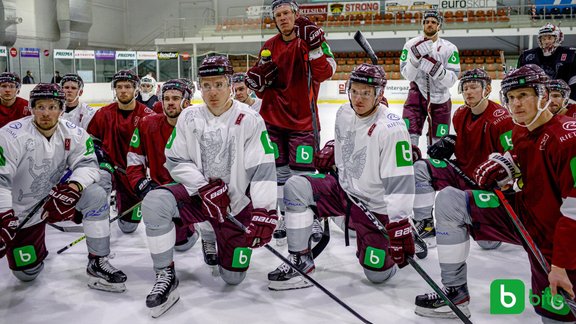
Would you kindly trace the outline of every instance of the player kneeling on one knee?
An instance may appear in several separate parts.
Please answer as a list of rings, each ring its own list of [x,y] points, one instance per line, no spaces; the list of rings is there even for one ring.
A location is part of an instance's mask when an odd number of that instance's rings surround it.
[[[68,220],[83,221],[89,255],[87,270],[88,278],[88,285],[92,288],[116,292],[121,292],[125,290],[126,275],[108,263],[107,256],[110,252],[109,241],[109,208],[106,191],[96,183],[100,180],[99,168],[92,140],[85,130],[72,123],[60,118],[64,112],[63,108],[65,96],[60,87],[54,84],[38,84],[30,93],[31,116],[14,121],[0,131],[0,143],[6,163],[0,163],[0,175],[1,181],[0,200],[3,206],[11,206],[0,211],[0,256],[7,255],[9,265],[15,276],[22,281],[31,281],[37,277],[43,268],[43,263],[48,253],[45,244],[45,221],[50,223]],[[43,172],[41,176],[33,176],[29,172],[41,168]],[[19,220],[22,228],[15,231]],[[67,168],[69,170],[59,182]],[[10,195],[10,191],[18,194]]]
[[[143,200],[142,211],[150,251],[156,273],[156,281],[145,302],[154,317],[160,316],[179,300],[178,283],[173,258],[176,233],[174,219],[186,226],[207,221],[213,226],[216,238],[219,270],[222,279],[229,285],[236,285],[242,282],[250,265],[251,249],[269,243],[277,221],[276,208],[276,176],[273,147],[269,141],[264,122],[259,114],[244,104],[232,99],[232,67],[229,60],[222,56],[212,56],[205,59],[199,68],[199,87],[205,104],[189,107],[183,110],[169,139],[165,149],[166,161],[165,166],[176,183],[164,185],[149,192]]]
[[[270,290],[283,290],[310,287],[310,283],[291,267],[296,267],[306,273],[311,273],[315,268],[309,242],[314,216],[323,217],[348,214],[357,233],[357,256],[366,276],[371,282],[380,283],[389,279],[396,271],[396,263],[402,267],[407,264],[406,256],[412,256],[415,252],[414,239],[408,219],[412,213],[415,188],[410,139],[404,123],[400,117],[388,111],[387,106],[381,103],[386,83],[384,71],[378,65],[362,64],[353,70],[348,85],[349,103],[341,106],[336,115],[336,139],[328,143],[315,157],[314,163],[320,174],[291,177],[284,186],[285,215],[290,265],[283,264],[268,274]],[[385,236],[359,207],[348,196],[353,196],[388,229],[389,241]]]

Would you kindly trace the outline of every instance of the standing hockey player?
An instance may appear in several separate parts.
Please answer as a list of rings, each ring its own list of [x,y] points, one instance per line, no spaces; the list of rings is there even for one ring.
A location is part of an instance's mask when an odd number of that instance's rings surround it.
[[[21,83],[20,77],[16,73],[10,72],[0,73],[0,127],[2,127],[8,123],[17,119],[21,118],[30,114],[28,107],[28,101],[18,96],[20,91]]]
[[[457,82],[460,71],[460,61],[457,47],[447,40],[440,38],[438,34],[442,26],[443,19],[439,12],[435,10],[425,11],[423,18],[423,28],[424,36],[420,36],[410,39],[404,46],[400,60],[401,73],[405,79],[411,81],[407,99],[404,105],[403,116],[408,126],[412,144],[418,146],[424,123],[428,116],[428,145],[435,143],[443,136],[449,134],[451,112],[452,106],[449,89]]]
[[[576,104],[570,102],[570,96],[571,90],[567,83],[559,78],[555,80],[550,80],[547,85],[548,93],[549,91],[550,102],[548,108],[553,114],[560,114],[568,116],[576,119]]]
[[[435,192],[449,186],[463,190],[472,189],[446,160],[451,158],[454,153],[455,159],[451,161],[471,179],[474,175],[474,170],[487,159],[491,153],[497,152],[502,154],[512,148],[511,137],[513,123],[509,113],[498,104],[488,99],[491,91],[491,78],[483,69],[474,69],[464,72],[460,80],[458,91],[463,95],[465,104],[457,109],[452,120],[456,135],[445,135],[428,149],[428,155],[431,159],[422,159],[415,162],[416,196],[414,206],[414,223],[420,236],[427,241],[430,247],[435,245],[434,239],[435,235],[434,224],[432,213],[435,196]],[[500,242],[478,242],[484,248],[494,248],[500,245]]]
[[[15,277],[22,281],[33,281],[44,268],[44,260],[48,254],[45,243],[45,221],[50,223],[84,217],[83,221],[84,231],[87,237],[88,259],[88,284],[91,288],[122,293],[125,289],[126,274],[111,265],[108,260],[110,250],[109,207],[106,191],[96,183],[99,179],[99,170],[92,140],[85,130],[60,118],[63,113],[65,95],[57,84],[39,84],[30,92],[30,99],[32,115],[12,122],[0,129],[0,144],[2,159],[0,166],[0,242],[0,255],[6,253],[9,266]],[[72,172],[66,183],[57,183],[67,169]],[[44,203],[43,208],[33,216],[29,214],[38,205]],[[28,216],[32,216],[16,233],[17,220],[23,223]]]
[[[175,129],[166,146],[166,167],[177,184],[163,186],[149,192],[143,201],[142,210],[150,250],[156,274],[156,282],[146,300],[146,305],[152,309],[152,317],[158,317],[173,305],[179,298],[177,290],[178,283],[173,262],[173,249],[175,237],[174,219],[186,225],[206,221],[210,222],[215,231],[217,241],[220,276],[227,284],[236,285],[243,281],[250,262],[251,248],[259,247],[269,242],[276,224],[276,180],[274,162],[274,151],[268,137],[264,122],[258,114],[247,106],[232,99],[232,89],[231,78],[233,71],[229,60],[223,56],[212,56],[204,59],[198,70],[199,84],[205,104],[193,106],[184,110],[179,118]],[[233,217],[247,227],[246,232],[228,218]]]
[[[534,64],[539,66],[543,69],[550,79],[561,79],[565,81],[571,89],[571,95],[569,99],[576,100],[576,48],[561,46],[564,36],[560,28],[552,24],[548,23],[540,28],[538,34],[538,41],[539,47],[537,48],[526,50],[520,55],[517,65],[519,67],[529,64]]]
[[[101,148],[107,156],[108,161],[112,166],[111,172],[113,172],[117,203],[118,213],[121,214],[136,204],[141,200],[134,191],[126,175],[128,148],[134,131],[143,117],[155,113],[149,108],[135,99],[140,79],[130,70],[121,70],[114,75],[111,85],[115,94],[116,102],[100,108],[94,116],[87,129],[89,133],[101,142]],[[118,220],[119,228],[125,233],[131,233],[135,231],[141,219],[140,208],[135,208],[132,212]]]
[[[138,95],[136,96],[136,100],[141,103],[147,106],[148,108],[153,109],[155,103],[160,101],[156,94],[157,88],[157,81],[151,76],[147,75],[142,77],[140,81],[140,85]]]
[[[175,182],[164,166],[166,160],[164,152],[165,147],[181,112],[190,105],[190,99],[193,94],[186,84],[178,80],[169,80],[163,84],[161,92],[164,113],[147,116],[143,118],[134,132],[127,155],[127,176],[134,191],[142,200],[147,193],[160,185],[164,185]],[[176,251],[182,252],[191,248],[197,240],[199,235],[195,231],[194,226],[177,226],[176,233],[176,242],[174,247]],[[208,265],[217,266],[215,239],[211,226],[207,224],[202,227],[202,242],[205,261]],[[148,168],[150,177],[146,174]]]
[[[284,210],[282,198],[283,186],[288,178],[294,174],[302,174],[315,171],[312,163],[314,154],[320,143],[319,135],[320,127],[316,100],[321,83],[331,77],[336,72],[336,64],[329,46],[326,42],[323,30],[305,17],[300,16],[296,0],[274,0],[271,5],[272,16],[279,32],[263,45],[258,63],[247,72],[246,85],[253,90],[262,101],[260,113],[265,122],[275,151],[278,185],[278,194],[280,210]],[[286,234],[282,221],[274,238],[285,239]],[[262,52],[272,55],[262,55]]]
[[[232,77],[233,88],[234,92],[234,98],[239,101],[246,104],[251,108],[257,112],[261,110],[262,99],[255,97],[257,98],[252,97],[253,91],[247,87],[245,83],[246,73],[235,73]]]
[[[82,96],[84,83],[81,77],[76,74],[65,74],[61,79],[60,85],[66,97],[65,104],[65,114],[61,117],[87,130],[87,128],[97,110],[95,108],[91,107],[85,103],[80,102],[80,97]]]
[[[555,295],[558,287],[562,287],[574,298],[573,286],[576,282],[576,255],[574,234],[576,230],[576,201],[575,180],[576,139],[573,135],[575,121],[565,116],[552,114],[547,108],[548,94],[545,86],[548,78],[542,69],[530,63],[510,73],[502,80],[501,101],[510,112],[515,124],[512,134],[513,150],[503,154],[495,153],[475,170],[475,180],[481,188],[503,187],[516,178],[521,191],[508,197],[516,212],[545,259],[553,266],[549,274],[544,272],[530,250],[526,247],[531,266],[532,282],[532,294],[542,297],[543,302],[533,307],[545,323],[556,323],[576,320],[564,306],[565,313],[558,303],[550,299],[550,292]],[[501,241],[516,244],[522,244],[522,240],[498,198],[493,192],[480,190],[460,190],[449,186],[441,191],[436,198],[436,218],[437,230],[443,234],[437,236],[438,252],[444,293],[469,317],[468,305],[470,298],[467,286],[467,272],[466,261],[469,249],[469,238]],[[416,296],[416,313],[423,316],[447,318],[456,317],[435,292]]]
[[[402,267],[407,264],[405,257],[414,255],[415,249],[409,218],[412,213],[415,188],[409,135],[401,118],[392,113],[381,102],[386,84],[385,71],[380,67],[368,64],[363,64],[353,69],[348,84],[349,104],[341,105],[336,116],[335,141],[329,141],[315,158],[315,166],[322,172],[332,171],[335,162],[339,178],[329,174],[294,176],[289,179],[284,187],[284,198],[286,205],[286,219],[289,260],[305,273],[313,273],[315,266],[309,245],[315,213],[320,217],[349,214],[357,234],[357,256],[367,278],[374,283],[381,283],[391,278],[397,270],[395,263]],[[311,283],[285,263],[268,274],[270,290],[283,290],[310,287]],[[357,205],[349,199],[348,195],[362,201],[386,227],[390,236],[389,242]]]

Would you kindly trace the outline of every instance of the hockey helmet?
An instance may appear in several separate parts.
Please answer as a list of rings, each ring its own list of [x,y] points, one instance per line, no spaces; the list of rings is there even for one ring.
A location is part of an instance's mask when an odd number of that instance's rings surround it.
[[[246,77],[246,73],[240,72],[242,73],[235,73],[232,77],[232,83],[244,83],[244,81]]]
[[[439,26],[442,26],[443,22],[443,18],[439,11],[437,10],[426,10],[423,15],[422,20],[422,24],[425,24],[426,19],[431,17],[437,20]]]
[[[140,84],[147,84],[151,85],[152,89],[155,89],[157,81],[152,77],[153,76],[147,75],[140,79]]]
[[[556,80],[551,80],[547,83],[546,88],[550,91],[557,91],[561,93],[564,98],[569,98],[571,92],[571,88],[569,86],[564,80],[560,79],[554,79]]]
[[[21,80],[18,74],[17,74],[13,72],[3,72],[1,73],[0,74],[0,84],[3,83],[11,83],[15,84],[17,89],[20,89],[21,85]]]
[[[60,87],[64,88],[63,87],[66,82],[71,82],[69,81],[76,82],[79,88],[79,89],[83,89],[84,83],[82,78],[77,74],[69,73],[71,74],[65,74],[62,78],[60,82]]]
[[[485,70],[478,68],[465,71],[460,79],[458,89],[459,93],[463,93],[463,87],[466,82],[477,81],[482,83],[482,88],[485,89],[487,85],[491,85],[491,78]]]
[[[273,0],[271,6],[271,16],[274,17],[274,10],[280,6],[282,5],[289,4],[292,9],[294,13],[298,12],[299,7],[296,1],[290,0]]]
[[[179,79],[174,79],[166,81],[162,86],[161,91],[162,100],[164,97],[164,93],[169,90],[177,90],[181,92],[183,96],[183,99],[187,99],[190,100],[192,95],[192,94],[191,90],[187,84]]]
[[[546,24],[539,29],[538,36],[538,42],[539,46],[542,50],[545,56],[550,56],[562,43],[564,39],[564,35],[560,29],[560,28],[550,23]],[[547,35],[551,35],[555,37],[555,40],[553,44],[549,46],[545,46],[540,38]]]
[[[507,93],[511,90],[527,87],[533,87],[537,95],[542,95],[545,91],[545,87],[548,81],[548,77],[540,66],[532,64],[527,64],[507,74],[501,82],[501,90],[500,94],[502,104],[508,104]]]
[[[216,56],[211,56],[204,58],[198,70],[198,76],[200,77],[217,76],[221,75],[230,77],[234,73],[233,68],[228,58],[224,56],[218,55]]]
[[[120,81],[128,81],[132,82],[135,88],[139,88],[138,87],[140,83],[140,79],[133,71],[129,70],[121,70],[114,74],[112,81],[112,88],[116,88],[116,83]]]
[[[60,104],[60,108],[62,108],[64,104],[65,100],[65,95],[60,86],[56,84],[46,83],[40,83],[34,87],[30,92],[30,107],[34,108],[37,100],[44,99],[53,99],[57,100]]]
[[[371,86],[385,88],[387,81],[385,72],[380,66],[364,63],[355,68],[351,73],[349,79],[349,87],[351,82],[357,82],[367,84]]]

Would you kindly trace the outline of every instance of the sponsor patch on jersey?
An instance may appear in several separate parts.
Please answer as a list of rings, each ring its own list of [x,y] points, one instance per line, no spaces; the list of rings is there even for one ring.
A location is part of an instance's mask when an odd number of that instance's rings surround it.
[[[22,128],[22,124],[20,122],[16,122],[9,125],[9,127],[13,129],[18,129]]]
[[[535,54],[531,53],[527,55],[525,59],[526,62],[530,62],[535,59]]]
[[[64,141],[64,145],[65,151],[70,151],[70,142],[71,142],[69,138],[66,138]]]
[[[412,166],[412,154],[411,145],[409,142],[405,141],[401,141],[396,143],[396,166],[399,167]]]
[[[325,42],[324,41],[321,45],[322,51],[326,56],[331,57],[333,58],[334,56],[329,45]]]
[[[500,142],[502,146],[504,151],[508,151],[512,149],[513,148],[512,139],[512,130],[509,131],[504,133],[500,135]]]
[[[368,131],[368,133],[367,133],[369,137],[371,136],[376,126],[375,122],[374,124],[372,124]]]
[[[263,131],[261,134],[260,138],[265,154],[275,154],[275,149],[270,139],[267,131]]]
[[[567,121],[569,122],[565,122],[562,126],[564,130],[571,131],[576,131],[576,121]]]
[[[560,61],[566,61],[567,57],[567,54],[565,53],[561,55]]]
[[[2,167],[6,165],[6,159],[4,155],[4,151],[3,147],[0,146],[0,167]]]
[[[235,125],[240,125],[242,121],[245,116],[245,114],[244,113],[240,113],[237,118],[235,122]]]
[[[154,111],[150,108],[148,107],[147,106],[144,110],[145,113],[150,114],[154,113]]]
[[[387,116],[388,119],[396,121],[401,119],[400,118],[398,115],[397,115],[393,113],[389,113]]]
[[[92,138],[91,137],[87,137],[89,138],[86,141],[86,151],[85,155],[87,155],[95,153],[95,146]]]
[[[65,125],[69,128],[73,129],[76,128],[76,125],[70,122],[71,121],[66,121]]]
[[[408,51],[409,50],[406,49],[402,50],[400,58],[401,61],[406,61],[408,56]]]
[[[493,116],[497,118],[502,116],[507,113],[506,112],[504,109],[498,109],[493,112]]]
[[[500,206],[500,202],[498,198],[494,192],[481,190],[472,190],[472,192],[475,204],[480,208],[484,209],[485,208],[496,208]]]
[[[133,133],[133,134],[131,138],[130,145],[131,147],[138,148],[140,145],[139,129],[137,128],[136,128]]]
[[[453,53],[448,60],[448,63],[453,64],[460,64],[460,60],[458,51],[454,51]]]
[[[573,157],[570,162],[570,166],[573,179],[574,183],[574,187],[576,187],[576,157]]]

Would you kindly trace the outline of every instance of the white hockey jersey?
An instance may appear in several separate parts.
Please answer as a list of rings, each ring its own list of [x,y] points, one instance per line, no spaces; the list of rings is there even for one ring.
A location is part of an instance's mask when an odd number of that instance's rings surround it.
[[[460,61],[458,49],[454,44],[442,38],[438,37],[437,41],[433,43],[433,51],[429,55],[441,63],[446,70],[445,76],[441,79],[440,78],[435,80],[429,77],[429,82],[430,102],[437,104],[444,103],[450,99],[450,88],[457,82],[460,71]],[[400,59],[400,67],[402,76],[406,79],[416,83],[421,94],[426,98],[428,89],[427,80],[427,73],[414,66],[410,60],[409,51],[412,46],[423,39],[423,36],[418,36],[405,43]]]
[[[359,118],[348,102],[340,107],[336,116],[335,143],[335,160],[339,175],[339,183],[347,193],[362,200],[371,211],[388,215],[391,222],[399,221],[412,215],[415,191],[415,182],[412,162],[410,138],[405,123],[402,118],[389,111],[386,106],[380,104],[377,112],[367,117]]]
[[[0,213],[14,208],[16,217],[22,219],[28,215],[35,205],[47,196],[51,188],[57,184],[68,168],[73,171],[68,181],[78,181],[84,188],[93,183],[99,181],[99,169],[92,140],[85,130],[68,121],[61,119],[54,134],[48,139],[39,132],[32,122],[32,116],[28,116],[10,123],[0,129]],[[40,210],[24,227],[29,227],[40,222]]]
[[[259,113],[262,105],[262,99],[256,97],[256,98],[253,99],[255,100],[254,103],[249,107],[251,108],[255,111]]]
[[[87,130],[89,124],[97,110],[90,106],[85,103],[80,103],[76,108],[69,112],[65,112],[62,117],[62,118],[71,122]]]
[[[219,178],[228,184],[229,190],[228,194],[231,200],[231,214],[236,215],[246,207],[250,200],[245,192],[250,186],[250,195],[254,208],[276,209],[276,175],[274,155],[274,148],[271,143],[263,120],[260,115],[243,103],[233,100],[233,106],[220,116],[214,116],[208,109],[205,104],[192,106],[182,111],[175,128],[166,146],[166,167],[174,180],[184,185],[191,196],[197,194],[199,188],[207,184],[209,179]]]

